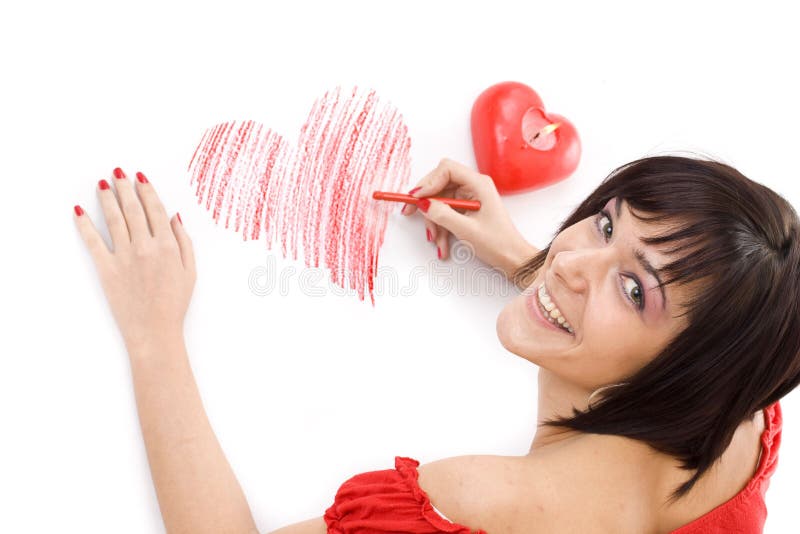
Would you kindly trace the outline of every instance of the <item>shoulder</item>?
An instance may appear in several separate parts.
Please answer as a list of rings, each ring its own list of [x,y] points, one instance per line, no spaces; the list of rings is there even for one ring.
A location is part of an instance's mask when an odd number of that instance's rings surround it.
[[[475,530],[480,529],[490,532],[529,533],[563,531],[600,532],[647,532],[652,524],[648,477],[642,474],[640,460],[644,455],[642,449],[614,437],[593,435],[591,439],[578,440],[561,448],[527,456],[498,456],[486,455],[453,457],[418,466],[420,487],[428,494],[433,505],[451,520]]]

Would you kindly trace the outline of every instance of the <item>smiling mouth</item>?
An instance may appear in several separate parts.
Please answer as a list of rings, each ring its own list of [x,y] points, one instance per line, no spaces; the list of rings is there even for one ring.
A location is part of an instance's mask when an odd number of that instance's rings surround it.
[[[537,303],[544,317],[550,322],[560,328],[573,335],[574,332],[571,326],[566,320],[560,310],[555,306],[545,288],[544,284],[541,284],[537,292]]]

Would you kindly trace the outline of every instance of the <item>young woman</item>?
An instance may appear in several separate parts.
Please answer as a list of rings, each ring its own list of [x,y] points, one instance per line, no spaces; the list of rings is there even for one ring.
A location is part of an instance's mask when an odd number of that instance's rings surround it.
[[[509,218],[490,177],[445,159],[412,190],[415,197],[451,196],[481,200],[481,211],[461,213],[435,201],[419,201],[429,238],[447,259],[449,234],[472,244],[478,257],[506,273],[524,291],[501,311],[495,327],[504,348],[538,365],[538,427],[527,456],[459,456],[421,465],[411,458],[395,457],[395,468],[359,474],[343,483],[323,516],[277,530],[274,534],[434,532],[535,533],[579,532],[620,533],[761,532],[766,516],[764,495],[776,466],[782,421],[779,400],[800,383],[800,220],[785,199],[721,162],[658,155],[620,166],[568,217],[547,247],[540,251],[527,244]],[[185,350],[182,327],[196,275],[191,243],[177,216],[170,219],[145,176],[139,174],[135,187],[117,168],[114,192],[103,179],[97,189],[115,249],[111,253],[86,215],[76,206],[76,223],[94,259],[108,300],[129,352],[139,415],[161,511],[168,532],[257,532],[245,498],[206,419]],[[410,216],[418,209],[408,205],[403,212]]]

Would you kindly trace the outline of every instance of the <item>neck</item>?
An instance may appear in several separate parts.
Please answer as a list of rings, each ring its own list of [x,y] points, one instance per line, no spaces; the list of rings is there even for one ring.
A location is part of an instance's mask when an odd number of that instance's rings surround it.
[[[537,429],[528,454],[574,438],[581,433],[564,428],[541,425],[545,421],[559,416],[566,417],[571,417],[573,413],[573,406],[580,410],[585,410],[588,405],[588,398],[591,392],[582,387],[567,381],[547,369],[540,367],[538,374],[538,402]]]

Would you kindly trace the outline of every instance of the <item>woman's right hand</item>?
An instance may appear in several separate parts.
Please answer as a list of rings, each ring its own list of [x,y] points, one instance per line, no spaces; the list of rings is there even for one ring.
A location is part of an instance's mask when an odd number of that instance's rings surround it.
[[[500,197],[492,178],[445,157],[436,168],[419,181],[409,193],[417,198],[434,196],[476,200],[481,202],[480,210],[472,211],[455,209],[442,202],[431,200],[427,210],[420,209],[424,217],[428,240],[434,242],[437,246],[440,259],[447,259],[449,255],[449,237],[451,233],[458,239],[471,245],[477,257],[491,266],[500,269],[508,278],[525,261],[537,253],[538,249],[527,243],[513,223]],[[401,212],[405,215],[412,215],[418,208],[412,204],[406,204]]]

